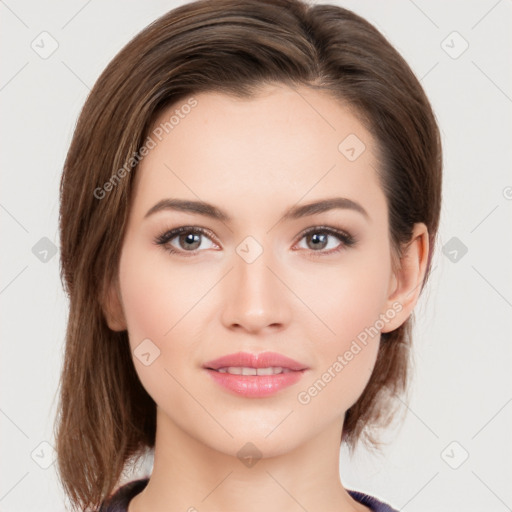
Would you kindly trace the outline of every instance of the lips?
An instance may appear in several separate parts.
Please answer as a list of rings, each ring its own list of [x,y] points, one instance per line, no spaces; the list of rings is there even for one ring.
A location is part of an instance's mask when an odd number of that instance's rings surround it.
[[[202,366],[214,381],[230,393],[247,398],[263,398],[271,396],[286,388],[295,384],[301,379],[308,367],[298,361],[274,352],[266,352],[259,354],[252,354],[244,352],[238,352],[208,362]]]
[[[239,352],[224,356],[208,362],[203,365],[204,368],[217,371],[224,368],[237,367],[254,368],[254,369],[278,367],[292,371],[300,371],[308,368],[306,365],[276,352],[265,352],[258,354],[253,354],[245,352]]]

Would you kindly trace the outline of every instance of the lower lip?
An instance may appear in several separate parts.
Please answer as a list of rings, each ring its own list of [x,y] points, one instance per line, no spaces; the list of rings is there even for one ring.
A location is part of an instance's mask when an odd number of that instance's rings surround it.
[[[208,369],[206,370],[217,383],[238,395],[253,398],[258,398],[270,396],[285,388],[294,384],[300,380],[305,370],[295,371],[273,375],[253,376],[235,375],[227,373],[221,373],[214,370]]]

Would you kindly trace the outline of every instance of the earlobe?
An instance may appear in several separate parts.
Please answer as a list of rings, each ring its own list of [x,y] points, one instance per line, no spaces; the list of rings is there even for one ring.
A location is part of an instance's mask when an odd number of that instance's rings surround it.
[[[123,309],[120,297],[120,293],[117,280],[113,280],[108,286],[104,294],[102,302],[102,307],[107,324],[112,331],[123,331],[127,328]]]
[[[404,323],[413,311],[419,297],[426,272],[429,252],[429,242],[428,229],[424,223],[418,223],[414,225],[411,241],[404,246],[402,252],[399,263],[398,268],[394,273],[390,285],[390,294],[388,298],[387,305],[387,309],[393,309],[398,312],[391,321],[387,323],[382,332],[389,332],[394,330]]]

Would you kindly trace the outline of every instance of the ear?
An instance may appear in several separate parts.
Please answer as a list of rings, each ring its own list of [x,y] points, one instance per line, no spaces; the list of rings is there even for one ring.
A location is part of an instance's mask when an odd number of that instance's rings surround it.
[[[122,305],[120,292],[117,277],[109,283],[104,292],[101,303],[106,321],[110,329],[114,331],[123,331],[127,329],[125,317]]]
[[[390,281],[388,300],[386,304],[388,314],[391,310],[396,313],[390,321],[386,323],[381,332],[389,332],[394,330],[404,323],[408,319],[416,304],[420,294],[426,271],[429,251],[429,242],[428,229],[424,223],[418,223],[414,225],[411,240],[402,249],[400,259]]]

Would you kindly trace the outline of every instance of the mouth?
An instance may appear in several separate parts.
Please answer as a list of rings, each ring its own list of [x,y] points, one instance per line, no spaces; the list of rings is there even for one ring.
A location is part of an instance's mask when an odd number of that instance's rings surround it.
[[[229,373],[241,375],[255,375],[254,370],[256,370],[256,376],[261,369],[260,375],[268,375],[291,371],[298,371],[308,369],[307,365],[301,363],[291,358],[275,352],[266,352],[255,354],[244,352],[236,352],[238,353],[229,354],[208,362],[203,365],[204,368],[222,372],[223,373]]]
[[[288,373],[294,371],[301,371],[299,370],[291,370],[290,368],[282,367],[267,367],[263,368],[245,367],[232,366],[230,367],[224,367],[216,369],[207,368],[220,373],[227,373],[233,375],[255,376],[270,375],[276,375],[284,373]]]
[[[259,369],[251,368],[230,367],[227,369],[222,368],[218,370],[210,369],[206,369],[212,380],[224,390],[232,394],[246,398],[264,398],[274,395],[284,389],[297,383],[302,377],[307,370],[285,370],[276,368],[275,370],[282,370],[278,373],[257,374],[257,371],[263,370],[274,371],[273,367],[268,369],[264,368]],[[232,370],[239,373],[231,373]]]
[[[299,381],[309,367],[283,355],[270,352],[259,354],[253,354],[240,352],[235,354],[228,355],[206,363],[203,367],[215,382],[231,393],[248,398],[263,398],[274,394],[285,388],[294,384]]]

